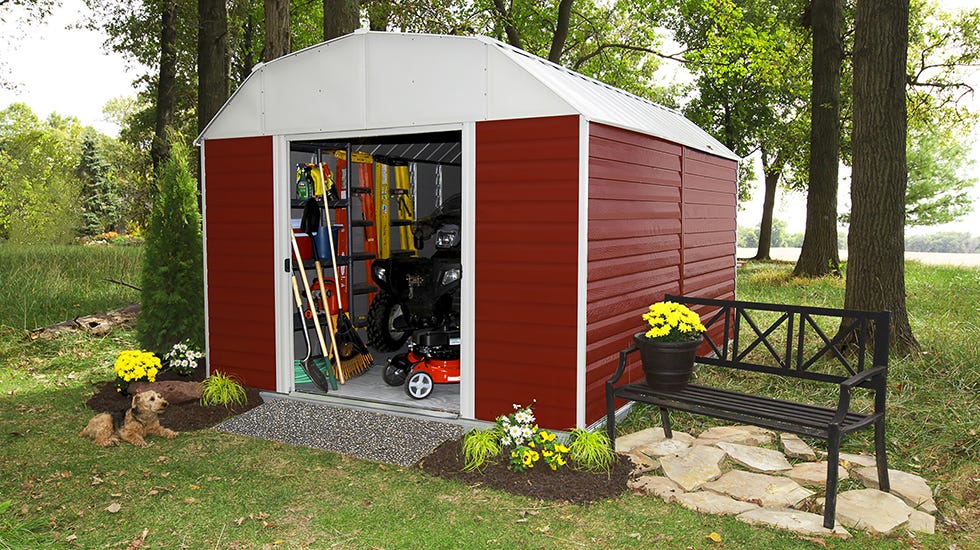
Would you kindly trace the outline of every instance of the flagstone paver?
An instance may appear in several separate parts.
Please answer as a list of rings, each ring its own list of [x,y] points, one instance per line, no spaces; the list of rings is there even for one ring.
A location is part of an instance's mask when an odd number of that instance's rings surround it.
[[[843,492],[838,495],[836,526],[833,530],[823,529],[823,516],[791,508],[814,494],[799,484],[821,487],[826,483],[826,462],[802,462],[780,471],[778,476],[745,471],[751,461],[738,454],[770,456],[783,467],[789,463],[783,454],[792,452],[801,456],[810,456],[803,448],[794,448],[793,434],[780,434],[780,443],[784,453],[752,447],[757,442],[771,443],[773,433],[758,428],[738,426],[708,430],[696,439],[682,432],[674,432],[674,439],[665,439],[662,428],[654,428],[617,438],[617,448],[624,447],[636,465],[635,472],[661,470],[664,475],[646,474],[632,480],[629,485],[634,492],[658,497],[667,502],[677,502],[700,513],[733,514],[746,523],[788,529],[801,534],[850,538],[845,526],[877,533],[884,533],[903,528],[914,532],[935,533],[934,504],[927,482],[919,476],[889,469],[892,488],[891,494],[871,489]],[[866,486],[877,488],[877,479],[874,456],[842,453],[838,476],[845,480],[849,475],[858,476]],[[660,452],[693,442],[692,447],[658,457]],[[743,463],[725,458],[739,455]],[[745,506],[754,509],[739,512]],[[918,504],[919,510],[913,509],[912,503]],[[815,500],[822,506],[823,498]]]
[[[889,475],[890,493],[899,497],[910,506],[931,514],[937,511],[931,490],[925,480],[919,476],[905,472],[889,469]],[[855,476],[863,482],[865,486],[874,489],[879,489],[877,469],[872,467],[854,469]]]
[[[660,457],[678,453],[690,447],[695,438],[687,434],[674,434],[675,438],[666,439],[636,447],[632,450],[637,451],[652,457]]]
[[[709,481],[716,479],[723,474],[720,467],[726,456],[725,452],[717,447],[695,446],[676,454],[665,456],[660,459],[661,466],[666,476],[687,491],[692,491],[699,488]]]
[[[780,433],[780,444],[783,451],[787,457],[800,459],[808,461],[816,461],[816,451],[795,434],[787,433]]]
[[[704,489],[727,495],[740,500],[756,503],[766,507],[792,507],[814,494],[794,481],[786,477],[755,473],[738,470],[731,470],[716,480],[704,484]]]
[[[644,475],[630,481],[629,486],[631,490],[644,494],[651,494],[660,497],[666,502],[673,502],[678,495],[684,494],[684,490],[678,485],[666,477],[653,475]]]
[[[753,426],[723,426],[709,429],[702,433],[698,437],[693,443],[695,445],[713,445],[721,441],[746,445],[759,445],[773,441],[774,433],[765,429]]]
[[[876,460],[874,455],[839,453],[839,461],[848,463],[847,468],[855,467],[868,467],[876,465]],[[826,457],[826,452],[822,454]]]
[[[911,531],[929,534],[934,534],[935,530],[936,520],[934,516],[922,511],[916,510],[913,509],[909,517],[907,528]]]
[[[791,470],[793,466],[789,463],[784,454],[778,451],[757,447],[721,441],[715,445],[725,451],[731,459],[752,471],[763,473],[777,473]]]
[[[639,474],[659,469],[660,465],[659,461],[654,459],[647,455],[635,449],[627,452],[626,455],[632,462],[634,467],[634,472]]]
[[[807,462],[795,465],[791,471],[784,473],[790,478],[803,485],[821,487],[826,486],[827,466],[827,462]],[[847,470],[841,466],[838,466],[838,480],[849,479],[849,474]]]
[[[898,528],[906,525],[913,510],[901,499],[893,495],[874,489],[862,489],[839,493],[836,506],[836,519],[845,526],[868,531],[872,533],[889,534]]]
[[[697,491],[699,492],[683,493],[675,496],[675,501],[692,510],[702,513],[707,513],[719,515],[737,515],[759,507],[755,504],[734,499],[730,497],[712,492],[706,491]]]
[[[836,536],[845,539],[851,538],[851,534],[843,527],[838,522],[832,530],[823,527],[823,516],[803,511],[785,508],[759,508],[738,515],[736,519],[752,525],[762,525],[784,529],[808,535]]]

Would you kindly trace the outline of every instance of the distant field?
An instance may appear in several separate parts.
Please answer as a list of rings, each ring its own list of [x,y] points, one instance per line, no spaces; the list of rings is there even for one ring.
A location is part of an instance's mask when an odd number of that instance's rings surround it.
[[[980,265],[980,254],[932,253],[906,251],[905,256],[906,260],[912,260],[935,265],[954,265],[975,267]],[[775,260],[795,261],[799,258],[800,248],[771,248],[770,257]],[[751,248],[737,248],[737,258],[748,258],[755,255],[757,249]],[[847,259],[847,250],[839,251],[841,261]]]

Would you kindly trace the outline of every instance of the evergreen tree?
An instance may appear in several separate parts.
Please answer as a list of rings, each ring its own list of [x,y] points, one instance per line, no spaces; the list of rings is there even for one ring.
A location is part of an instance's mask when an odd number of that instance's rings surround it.
[[[151,215],[145,245],[142,281],[142,310],[137,326],[140,343],[143,348],[161,354],[166,353],[173,344],[186,339],[199,348],[203,348],[204,337],[203,256],[201,217],[198,207],[197,186],[188,166],[189,149],[178,139],[171,139],[171,155],[160,167],[157,178],[159,190]]]
[[[83,138],[81,156],[76,174],[82,182],[81,196],[82,216],[82,235],[94,235],[113,230],[119,221],[120,205],[120,197],[115,184],[110,175],[111,166],[104,158],[96,140],[94,132],[88,131]]]

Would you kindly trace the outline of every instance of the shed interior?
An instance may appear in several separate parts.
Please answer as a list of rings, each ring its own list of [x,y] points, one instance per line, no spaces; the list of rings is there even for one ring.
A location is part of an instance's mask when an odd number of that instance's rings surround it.
[[[368,402],[455,413],[460,412],[459,383],[435,384],[430,395],[422,400],[410,397],[403,386],[391,386],[381,376],[391,358],[407,353],[409,342],[389,342],[388,349],[378,349],[370,336],[369,323],[378,322],[381,309],[371,307],[384,293],[371,275],[373,262],[385,259],[431,258],[439,253],[433,237],[423,241],[416,239],[416,221],[446,207],[462,193],[462,152],[460,131],[439,132],[333,139],[290,141],[289,215],[304,262],[304,267],[327,347],[331,347],[327,310],[333,313],[329,321],[336,323],[336,298],[338,286],[342,307],[373,359],[368,366],[354,366],[354,361],[345,366],[346,382],[325,392],[311,381],[301,365],[309,350],[313,358],[324,357],[315,330],[306,294],[295,257],[291,268],[299,286],[302,308],[293,308],[293,335],[295,389],[296,393],[323,394]],[[390,325],[403,312],[396,306],[383,320],[394,335],[413,332],[403,322]],[[311,239],[309,228],[315,225],[323,228],[333,225],[333,235],[324,230]],[[324,277],[321,285],[311,257],[315,254],[320,260]],[[330,257],[329,238],[334,238],[334,256]],[[316,183],[321,169],[326,185]],[[341,365],[347,352],[340,346]],[[408,293],[417,290],[410,283]]]

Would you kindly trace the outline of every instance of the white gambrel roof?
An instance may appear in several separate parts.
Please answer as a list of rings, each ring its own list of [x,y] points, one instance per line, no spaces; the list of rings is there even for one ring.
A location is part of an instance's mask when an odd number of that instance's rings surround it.
[[[364,131],[364,136],[383,129],[561,115],[582,115],[588,120],[644,133],[725,158],[739,160],[738,156],[678,112],[587,77],[490,38],[359,31],[258,65],[197,139],[207,139],[269,135],[312,135],[330,132]]]

